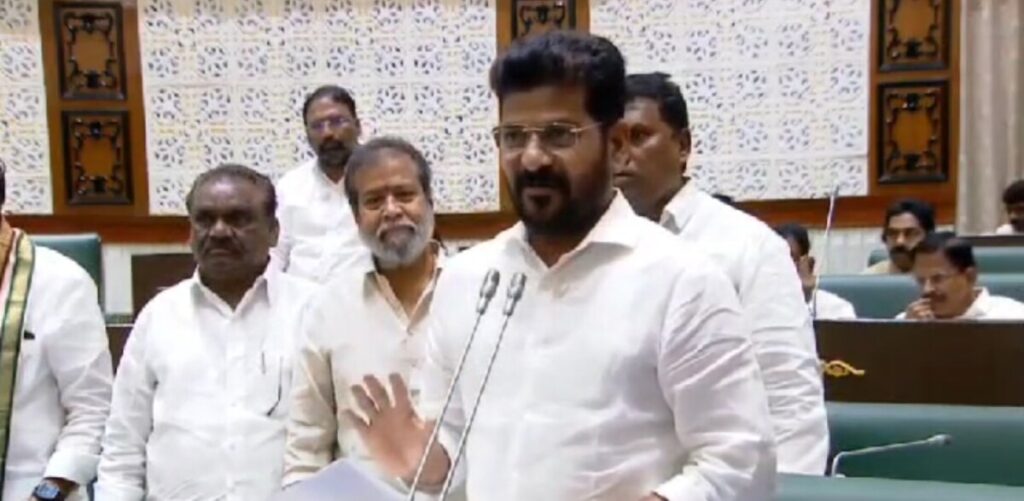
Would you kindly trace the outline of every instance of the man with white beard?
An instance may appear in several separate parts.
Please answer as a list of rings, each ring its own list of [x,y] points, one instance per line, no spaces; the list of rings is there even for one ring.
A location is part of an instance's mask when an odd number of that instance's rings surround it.
[[[348,163],[344,185],[362,240],[372,253],[331,280],[312,304],[303,322],[289,421],[283,483],[287,486],[311,476],[341,456],[364,463],[398,488],[405,488],[374,465],[354,428],[339,416],[356,407],[349,387],[362,383],[364,375],[401,374],[408,382],[423,359],[425,330],[435,281],[441,269],[442,252],[438,243],[432,239],[434,220],[430,167],[421,153],[402,138],[377,138],[356,149]],[[417,379],[413,376],[412,394],[418,395]]]

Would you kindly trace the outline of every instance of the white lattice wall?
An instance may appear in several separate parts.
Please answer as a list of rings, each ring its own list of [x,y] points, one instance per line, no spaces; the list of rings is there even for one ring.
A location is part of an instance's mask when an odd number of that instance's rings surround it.
[[[7,189],[4,210],[21,214],[52,214],[52,203],[45,89],[41,53],[41,39],[39,25],[38,0],[0,0],[0,157],[7,166]]]
[[[305,95],[320,84],[340,84],[354,91],[366,139],[380,132],[405,137],[422,149],[435,168],[435,194],[442,212],[494,211],[498,206],[498,172],[496,154],[488,132],[497,120],[496,105],[487,88],[486,73],[496,51],[495,0],[140,0],[140,23],[146,112],[151,213],[158,214],[183,214],[183,195],[196,174],[221,162],[234,161],[248,164],[276,177],[311,156],[302,125],[301,108]]]
[[[609,37],[624,52],[630,72],[661,71],[672,75],[687,97],[695,143],[691,172],[703,188],[742,199],[824,198],[837,183],[843,195],[867,195],[868,53],[870,30],[870,0],[591,0],[591,32]]]

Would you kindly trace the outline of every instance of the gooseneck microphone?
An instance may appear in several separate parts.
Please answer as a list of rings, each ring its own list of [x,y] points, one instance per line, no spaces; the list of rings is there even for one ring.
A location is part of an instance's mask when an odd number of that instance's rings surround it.
[[[407,498],[408,501],[414,501],[420,484],[430,450],[434,447],[437,442],[442,424],[445,416],[448,411],[458,382],[464,369],[465,363],[481,321],[496,293],[500,280],[500,273],[494,268],[488,270],[483,279],[475,309],[476,315],[473,327],[467,339],[446,392],[443,404],[416,470]]]
[[[451,464],[449,472],[439,497],[440,501],[445,501],[451,488],[457,467],[464,452],[467,440],[474,422],[486,387],[498,354],[510,320],[524,292],[526,280],[525,274],[518,272],[513,275],[507,291],[507,298],[502,311],[504,319],[485,371],[481,381],[477,395],[459,441],[454,455],[451,460]]]
[[[937,434],[925,439],[915,441],[895,443],[886,445],[869,447],[847,451],[840,452],[833,458],[829,469],[828,476],[833,477],[837,476],[839,466],[842,459],[908,449],[917,448],[943,447],[952,443],[952,436],[947,434]]]
[[[821,275],[827,268],[829,249],[829,241],[835,214],[836,203],[840,187],[837,182],[833,187],[829,195],[829,206],[823,240],[822,262],[820,267],[816,270],[814,286],[811,296],[811,316],[812,320],[817,319],[817,294],[819,287]]]

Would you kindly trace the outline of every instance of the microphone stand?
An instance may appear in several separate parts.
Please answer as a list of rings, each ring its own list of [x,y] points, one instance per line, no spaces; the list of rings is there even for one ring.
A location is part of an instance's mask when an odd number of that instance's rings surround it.
[[[483,316],[495,294],[500,280],[500,273],[493,268],[488,270],[482,282],[478,302],[476,306],[476,316],[473,327],[467,339],[446,392],[443,404],[416,470],[406,501],[414,501],[420,484],[430,451],[437,443],[444,418],[448,411],[471,348]]]
[[[440,495],[439,500],[445,501],[451,488],[457,467],[464,451],[468,437],[474,422],[487,384],[490,376],[510,319],[523,293],[527,276],[520,272],[516,272],[513,276],[508,289],[507,299],[503,309],[504,320],[479,387],[479,390],[460,439],[455,454],[451,460],[451,465]]]
[[[829,244],[830,236],[835,214],[835,209],[840,185],[836,184],[831,191],[829,199],[829,206],[822,246],[824,250],[822,254],[822,263],[815,275],[815,281],[811,296],[811,320],[817,319],[817,294],[820,283],[820,277],[824,270],[827,269],[829,249]]]
[[[922,447],[941,447],[946,446],[952,443],[952,436],[947,434],[937,434],[926,439],[908,442],[897,443],[879,446],[867,447],[866,448],[840,452],[833,458],[828,473],[829,478],[837,476],[838,469],[840,461],[845,458],[883,453],[900,450]]]

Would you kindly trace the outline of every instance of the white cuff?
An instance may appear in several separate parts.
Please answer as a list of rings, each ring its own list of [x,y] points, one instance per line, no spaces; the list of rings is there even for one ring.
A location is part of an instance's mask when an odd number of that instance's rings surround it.
[[[679,474],[670,479],[656,488],[653,492],[669,501],[694,501],[706,499],[703,494],[704,488],[695,477]]]
[[[145,490],[133,486],[115,485],[108,482],[98,482],[94,487],[93,499],[105,501],[144,501]]]
[[[97,455],[66,450],[57,450],[51,455],[44,473],[44,478],[60,478],[72,481],[83,487],[95,479],[99,459]]]

